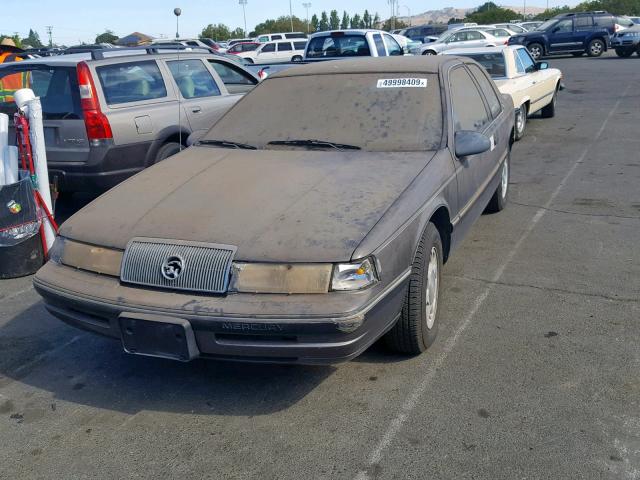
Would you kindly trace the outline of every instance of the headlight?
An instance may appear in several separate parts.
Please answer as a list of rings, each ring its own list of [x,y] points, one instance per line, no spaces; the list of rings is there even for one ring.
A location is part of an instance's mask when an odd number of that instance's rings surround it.
[[[377,282],[378,279],[372,259],[368,258],[359,262],[346,264],[336,264],[334,267],[331,285],[331,289],[335,291],[342,291],[359,290],[367,287]]]
[[[232,273],[229,291],[248,293],[299,294],[327,293],[329,289],[333,264],[285,264],[253,263],[233,262]]]
[[[53,262],[60,264],[61,262],[64,251],[64,244],[65,240],[62,236],[57,236],[52,246],[48,252],[48,259]]]
[[[120,272],[120,267],[123,254],[122,251],[81,243],[58,236],[49,252],[49,260],[61,264],[80,269],[107,275],[115,276],[119,276]]]

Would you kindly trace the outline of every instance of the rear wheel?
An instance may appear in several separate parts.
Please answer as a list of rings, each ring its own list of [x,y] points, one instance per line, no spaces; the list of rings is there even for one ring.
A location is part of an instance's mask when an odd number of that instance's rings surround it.
[[[174,142],[169,142],[160,147],[157,153],[155,163],[157,163],[169,157],[178,153],[181,149],[181,144]]]
[[[603,41],[599,39],[595,39],[590,42],[587,50],[587,54],[591,57],[597,57],[601,56],[605,49],[605,45]]]
[[[508,189],[510,174],[510,151],[501,168],[500,178],[500,182],[494,194],[486,208],[486,213],[496,213],[502,210],[506,207],[508,200]]]
[[[293,56],[291,60],[293,62],[301,62],[303,60],[302,56],[298,55],[294,56]]]
[[[436,55],[436,52],[432,50],[427,50],[423,52],[422,55]]]
[[[528,108],[526,104],[523,104],[520,108],[516,115],[515,122],[515,140],[520,140],[524,135],[526,127],[528,111]]]
[[[443,251],[441,238],[436,226],[430,222],[425,230],[418,246],[412,266],[406,295],[400,318],[384,338],[388,346],[397,352],[414,355],[421,353],[433,344],[437,335],[439,298],[443,260]]]
[[[527,46],[527,47],[532,57],[535,61],[538,61],[544,54],[544,50],[542,45],[538,43],[532,43]]]
[[[633,50],[631,49],[626,49],[616,48],[615,51],[616,55],[620,57],[625,58],[629,57],[633,54]]]
[[[544,118],[553,118],[555,115],[557,99],[557,87],[553,95],[551,102],[547,105],[541,109],[541,116]]]

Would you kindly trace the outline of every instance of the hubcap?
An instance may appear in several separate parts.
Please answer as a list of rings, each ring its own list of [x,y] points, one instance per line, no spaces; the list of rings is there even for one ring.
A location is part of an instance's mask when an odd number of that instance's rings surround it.
[[[503,165],[502,173],[501,178],[501,193],[503,198],[505,198],[507,194],[509,176],[509,172],[508,161],[505,161]]]
[[[541,55],[540,48],[538,47],[533,47],[530,51],[531,54],[534,59],[537,60],[540,56]]]
[[[427,328],[429,329],[433,328],[435,321],[437,309],[438,291],[438,270],[439,266],[438,261],[438,255],[437,250],[434,245],[431,250],[429,260],[427,275],[427,282],[425,295],[426,305],[426,318]]]
[[[521,108],[516,117],[516,128],[519,134],[523,131],[524,127],[524,121],[525,117],[524,113]]]
[[[591,48],[592,53],[597,54],[601,52],[602,48],[601,44],[598,42],[597,42],[593,44]]]

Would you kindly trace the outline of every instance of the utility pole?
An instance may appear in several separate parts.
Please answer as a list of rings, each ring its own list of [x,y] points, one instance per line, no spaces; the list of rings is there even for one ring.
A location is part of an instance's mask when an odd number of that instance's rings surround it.
[[[306,17],[307,29],[307,33],[310,33],[309,14],[309,10],[312,6],[312,3],[303,3],[303,6],[306,10]]]
[[[404,7],[407,11],[408,20],[409,22],[409,26],[412,26],[412,21],[411,12],[410,8],[406,5],[404,5]]]
[[[246,38],[248,36],[246,18],[246,6],[248,2],[248,0],[239,0],[239,4],[241,5],[243,9],[244,27],[244,37]]]
[[[52,32],[53,26],[46,26],[46,31],[49,38],[49,46],[50,48],[53,47],[52,36]]]
[[[387,0],[389,5],[390,5],[391,15],[390,21],[391,25],[391,30],[395,30],[395,18],[396,10],[395,3],[396,5],[396,0]]]
[[[291,32],[295,31],[294,30],[293,20],[292,7],[292,0],[289,0],[290,14]]]

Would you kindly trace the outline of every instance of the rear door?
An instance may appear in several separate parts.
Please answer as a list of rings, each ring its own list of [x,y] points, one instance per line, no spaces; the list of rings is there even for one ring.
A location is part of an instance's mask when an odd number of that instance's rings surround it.
[[[208,130],[217,119],[236,102],[239,97],[228,95],[225,87],[212,69],[200,58],[180,60],[165,60],[166,65],[171,74],[176,89],[181,98],[182,106],[192,131],[201,130]]]
[[[574,48],[582,50],[586,48],[589,41],[592,33],[594,29],[594,18],[589,15],[582,15],[584,16],[579,16],[574,19],[574,28],[573,39],[575,43]]]
[[[276,61],[284,62],[291,61],[294,55],[293,47],[292,42],[278,42],[276,45]]]

